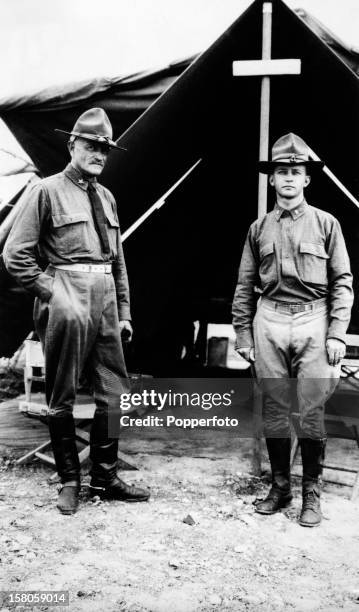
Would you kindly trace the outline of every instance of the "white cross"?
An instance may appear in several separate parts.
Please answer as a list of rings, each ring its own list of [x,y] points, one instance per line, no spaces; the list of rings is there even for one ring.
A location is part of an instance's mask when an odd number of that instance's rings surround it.
[[[270,93],[270,77],[280,75],[297,75],[301,73],[301,59],[271,59],[272,21],[272,2],[263,2],[263,17],[262,60],[233,61],[233,76],[262,76],[261,101],[260,134],[260,145],[259,160],[268,161],[269,127]],[[267,177],[260,173],[259,175],[258,198],[258,216],[261,216],[267,212]]]

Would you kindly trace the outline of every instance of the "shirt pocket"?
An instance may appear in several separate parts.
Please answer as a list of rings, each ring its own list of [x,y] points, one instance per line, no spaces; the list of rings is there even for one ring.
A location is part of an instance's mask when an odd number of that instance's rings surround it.
[[[277,281],[277,270],[275,252],[274,247],[274,243],[272,242],[261,245],[259,250],[260,258],[260,263],[259,272],[261,281],[262,289],[264,289],[270,284]]]
[[[77,213],[73,213],[69,215],[65,214],[60,214],[52,215],[53,232],[55,244],[54,247],[60,254],[67,255],[86,253],[90,252],[89,227],[89,216],[84,212]]]
[[[107,220],[108,232],[109,241],[111,250],[114,256],[117,254],[118,248],[118,238],[120,229],[119,222],[114,213],[106,208],[105,211],[105,215]]]
[[[300,242],[300,273],[302,280],[306,283],[320,285],[326,285],[328,281],[327,265],[328,255],[323,244],[304,242]]]

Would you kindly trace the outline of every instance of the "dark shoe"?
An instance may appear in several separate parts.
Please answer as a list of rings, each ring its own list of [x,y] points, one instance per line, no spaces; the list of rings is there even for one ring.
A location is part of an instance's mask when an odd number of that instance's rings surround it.
[[[257,503],[255,507],[255,512],[262,514],[269,515],[273,514],[277,512],[282,508],[287,506],[292,500],[292,495],[290,491],[282,491],[276,488],[272,487],[269,492],[268,496],[264,500]]]
[[[137,487],[134,485],[130,486],[120,479],[116,477],[111,483],[106,486],[98,486],[92,481],[90,485],[90,497],[97,496],[97,495],[102,499],[126,501],[127,502],[139,502],[146,501],[150,498],[150,493],[148,490]]]
[[[79,498],[80,484],[67,484],[65,483],[62,487],[60,491],[57,503],[57,507],[62,514],[69,515],[73,514],[77,511],[79,502]]]
[[[321,523],[322,517],[320,505],[320,496],[319,489],[314,488],[311,490],[307,490],[303,492],[303,503],[301,513],[299,520],[299,524],[303,526],[309,527],[313,527],[317,526]]]

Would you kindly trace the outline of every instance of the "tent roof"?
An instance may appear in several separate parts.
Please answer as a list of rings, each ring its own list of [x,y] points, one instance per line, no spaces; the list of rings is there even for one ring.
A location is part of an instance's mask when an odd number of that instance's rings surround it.
[[[209,315],[208,304],[215,296],[225,300],[227,321],[241,252],[247,230],[257,211],[257,171],[260,101],[260,79],[254,77],[236,78],[232,77],[232,61],[261,57],[262,1],[256,0],[212,46],[194,60],[172,65],[159,72],[123,79],[83,84],[63,97],[61,92],[40,94],[36,99],[0,103],[0,114],[44,175],[61,170],[67,161],[65,142],[52,133],[55,127],[68,129],[80,113],[94,105],[102,106],[109,114],[120,143],[128,149],[125,153],[112,153],[101,179],[113,192],[118,202],[122,230],[126,229],[165,192],[198,158],[202,160],[190,177],[171,195],[166,205],[126,241],[125,248],[130,280],[136,335],[134,353],[148,363],[170,363],[188,330],[189,321],[204,318],[214,321]],[[272,58],[301,58],[302,75],[274,77],[271,82],[270,141],[290,131],[300,134],[354,195],[358,193],[359,139],[357,54],[347,49],[318,22],[302,12],[295,13],[280,0],[274,0]],[[324,175],[313,180],[308,192],[308,201],[329,211],[340,219],[348,245],[354,271],[359,270],[357,210]]]
[[[243,48],[249,41],[243,25],[247,21],[254,21],[249,17],[256,12],[257,28],[261,18],[257,11],[261,2],[256,0],[211,47],[200,56],[196,56],[177,61],[156,71],[149,71],[120,77],[91,79],[58,87],[51,87],[31,95],[0,99],[0,114],[26,151],[37,165],[42,175],[47,175],[60,170],[65,161],[64,141],[54,138],[53,129],[57,127],[67,129],[73,125],[79,113],[94,105],[103,106],[108,112],[114,125],[114,134],[121,134],[164,92],[169,89],[167,99],[172,97],[171,85],[182,75],[173,93],[177,93],[181,86],[188,88],[189,75],[182,73],[191,67],[189,74],[197,75],[198,71],[196,64],[199,59],[200,71],[207,61],[226,47],[233,47],[234,37],[238,35],[243,41],[239,40],[239,48]],[[275,0],[278,10],[278,19],[282,18],[281,13],[291,14],[292,19],[305,25],[301,33],[304,38],[315,38],[322,43],[328,52],[325,58],[326,62],[337,59],[355,75],[359,76],[359,53],[347,46],[318,20],[302,9],[291,10],[279,0]],[[289,49],[291,41],[282,39],[280,32],[275,33],[275,15],[274,18],[274,50],[279,39]],[[237,60],[241,55],[237,53]]]
[[[349,46],[328,29],[321,21],[311,15],[303,9],[299,8],[294,11],[318,37],[349,67],[359,76],[359,51]]]

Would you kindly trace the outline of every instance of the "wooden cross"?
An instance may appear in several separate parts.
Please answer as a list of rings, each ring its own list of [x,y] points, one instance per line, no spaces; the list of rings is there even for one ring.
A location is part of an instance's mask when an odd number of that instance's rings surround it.
[[[301,73],[301,59],[279,59],[275,60],[271,59],[272,25],[272,2],[263,2],[262,56],[262,60],[236,61],[233,62],[233,76],[262,76],[261,89],[260,137],[260,143],[259,160],[268,161],[269,135],[270,90],[270,77],[277,75],[297,75]],[[258,199],[258,216],[264,215],[267,211],[267,177],[260,173],[259,176]]]
[[[262,33],[262,60],[233,61],[233,76],[237,77],[246,76],[262,76],[261,87],[260,134],[259,160],[268,161],[269,139],[270,92],[270,77],[280,75],[297,75],[301,73],[301,59],[271,59],[272,27],[272,2],[264,1],[262,7],[263,20]],[[253,440],[252,471],[256,476],[261,476],[261,430],[262,398],[259,389],[255,389],[255,393],[253,409]],[[258,217],[267,213],[267,176],[259,172],[258,193]],[[255,376],[255,369],[252,365],[253,376]]]

